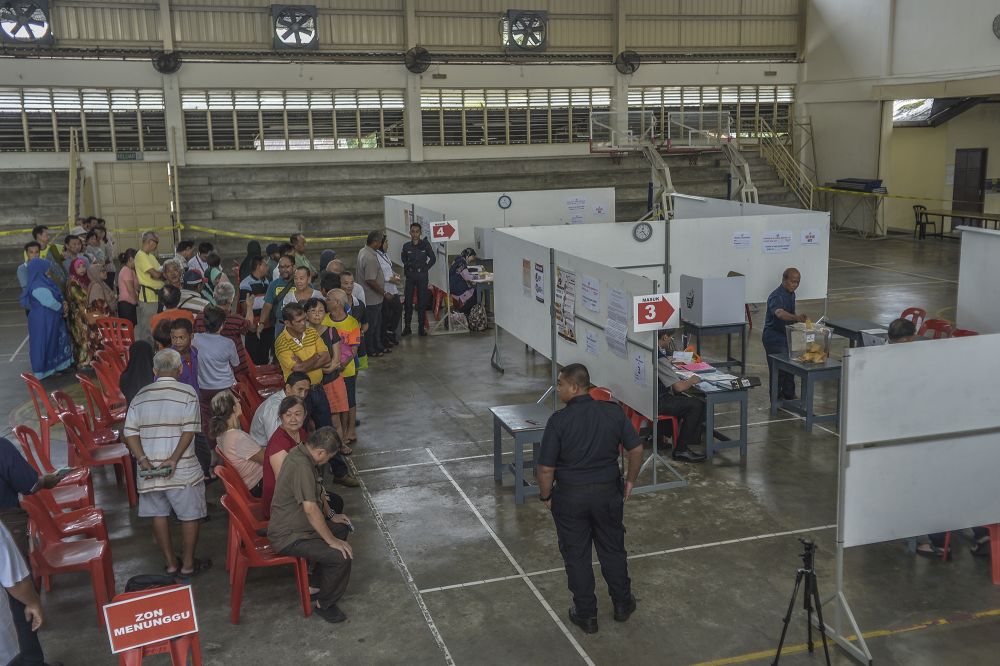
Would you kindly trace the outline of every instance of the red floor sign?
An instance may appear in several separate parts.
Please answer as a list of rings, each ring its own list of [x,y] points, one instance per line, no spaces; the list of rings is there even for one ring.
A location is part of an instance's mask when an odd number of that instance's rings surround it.
[[[148,594],[105,605],[104,612],[112,654],[197,632],[198,628],[191,585],[150,591]]]

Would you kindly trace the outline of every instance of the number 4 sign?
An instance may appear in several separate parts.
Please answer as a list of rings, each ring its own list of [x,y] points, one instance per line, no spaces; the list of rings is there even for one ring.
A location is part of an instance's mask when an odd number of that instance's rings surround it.
[[[645,332],[654,331],[665,328],[677,328],[679,324],[679,292],[634,297],[634,332]]]

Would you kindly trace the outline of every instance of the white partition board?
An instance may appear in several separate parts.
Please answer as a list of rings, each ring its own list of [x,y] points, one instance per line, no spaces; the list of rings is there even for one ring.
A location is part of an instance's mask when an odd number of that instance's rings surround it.
[[[547,358],[551,358],[550,280],[549,271],[550,253],[549,248],[509,234],[500,229],[495,238],[493,304],[496,325],[513,335]],[[543,267],[542,285],[543,303],[537,300],[535,294],[535,278],[536,264]],[[528,261],[527,288],[525,288],[524,261]]]
[[[592,383],[609,389],[614,397],[648,417],[656,413],[657,407],[653,389],[655,337],[654,333],[638,334],[631,331],[634,318],[631,311],[633,297],[655,293],[655,286],[652,280],[556,250],[555,263],[558,268],[570,271],[575,275],[574,302],[576,344],[557,336],[557,360],[560,366],[578,362],[588,367]],[[612,289],[624,294],[627,319],[626,357],[622,358],[609,350],[604,329],[608,318],[608,308]],[[591,284],[600,284],[596,313],[584,305],[581,298],[581,289],[585,279]],[[588,351],[588,333],[593,341],[593,349]],[[637,363],[642,367],[642,372],[636,372]]]
[[[537,225],[565,225],[577,223],[588,224],[615,221],[615,189],[609,187],[548,190],[530,190],[501,192],[451,193],[412,195],[396,195],[385,199],[400,200],[444,214],[447,219],[456,219],[459,223],[459,241],[449,243],[448,251],[455,255],[465,247],[474,246],[475,227],[517,227]],[[387,228],[404,233],[402,216],[387,216]],[[504,193],[511,198],[511,206],[506,210],[499,208],[498,201]]]
[[[931,342],[850,349],[845,356],[841,439],[845,451],[842,526],[847,547],[1000,521],[1000,496],[995,492],[997,471],[1000,467],[1000,412],[995,407],[994,379],[1000,372],[1000,358],[994,353],[1000,338],[994,335],[950,339]],[[936,385],[948,388],[932,393],[933,408],[921,404],[911,389],[914,378],[933,377]],[[943,492],[927,492],[934,487]]]
[[[825,212],[796,211],[792,213],[700,219],[675,219],[671,221],[670,264],[671,277],[669,291],[678,291],[681,274],[703,277],[725,277],[730,270],[746,275],[747,302],[764,302],[781,281],[782,272],[789,267],[797,267],[802,275],[802,281],[796,295],[799,300],[826,298],[829,251],[829,214]],[[764,236],[785,231],[789,237],[787,248],[781,246],[765,249]],[[743,244],[733,238],[739,234],[749,234],[749,243]],[[804,234],[815,240],[814,244],[806,244]]]
[[[701,219],[719,217],[796,214],[801,212],[800,209],[721,199],[703,198],[674,197],[674,219]]]
[[[503,229],[505,233],[549,247],[553,247],[573,255],[612,267],[639,266],[662,266],[664,262],[664,223],[660,221],[650,222],[653,227],[653,236],[646,242],[636,242],[632,236],[633,223],[621,223],[590,224],[583,228],[562,225],[554,226],[541,226]]]
[[[958,228],[962,230],[957,309],[957,327],[978,331],[980,333],[1000,333],[1000,301],[997,297],[996,286],[1000,280],[1000,264],[997,260],[1000,255],[1000,231],[963,226]]]

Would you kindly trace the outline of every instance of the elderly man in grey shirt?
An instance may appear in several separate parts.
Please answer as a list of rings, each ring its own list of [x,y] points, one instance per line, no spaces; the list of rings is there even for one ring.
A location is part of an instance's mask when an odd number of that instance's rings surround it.
[[[381,230],[375,230],[368,234],[365,247],[359,251],[356,270],[358,281],[362,286],[365,293],[365,309],[368,328],[365,332],[366,349],[369,357],[378,357],[389,351],[383,345],[381,337],[381,310],[385,293],[384,286],[384,275],[375,250],[380,247],[385,237],[385,232]]]

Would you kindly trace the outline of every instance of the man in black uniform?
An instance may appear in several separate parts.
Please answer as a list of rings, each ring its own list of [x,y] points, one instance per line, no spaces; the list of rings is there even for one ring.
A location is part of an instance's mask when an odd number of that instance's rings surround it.
[[[403,299],[404,303],[404,327],[401,335],[411,335],[411,320],[413,309],[413,293],[416,289],[418,329],[421,336],[426,335],[426,311],[428,307],[428,271],[436,263],[436,255],[428,240],[421,237],[422,227],[416,222],[412,222],[409,228],[411,241],[404,244],[401,253],[401,260],[406,280]]]
[[[557,394],[567,406],[550,417],[543,435],[537,469],[541,500],[552,512],[574,604],[569,610],[569,619],[586,633],[598,632],[597,603],[591,551],[594,544],[614,606],[614,620],[624,622],[636,608],[628,572],[624,539],[623,504],[631,495],[643,458],[643,450],[636,432],[617,403],[593,400],[588,394],[590,380],[587,368],[581,364],[570,364],[558,375]],[[618,460],[620,444],[626,450],[628,459],[628,478],[623,485]]]

